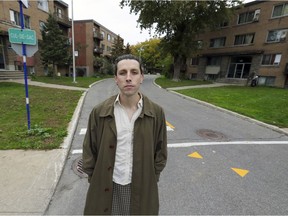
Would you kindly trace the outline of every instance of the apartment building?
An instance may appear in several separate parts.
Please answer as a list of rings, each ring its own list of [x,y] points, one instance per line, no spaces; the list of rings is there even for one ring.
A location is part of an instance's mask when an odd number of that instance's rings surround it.
[[[114,42],[117,38],[117,34],[113,33],[113,32],[97,22],[93,20],[74,20],[74,32],[75,44],[76,56],[75,61],[76,71],[78,75],[91,76],[98,70],[97,65],[95,61],[95,57],[105,56],[109,58],[112,48]]]
[[[22,70],[22,57],[18,56],[13,50],[9,41],[8,32],[8,28],[20,28],[20,7],[18,1],[5,1],[1,0],[0,3],[0,72],[11,72]],[[47,20],[49,13],[53,14],[57,21],[64,35],[67,35],[68,40],[68,33],[71,26],[71,21],[68,16],[68,5],[64,2],[60,0],[55,0],[51,1],[45,0],[37,0],[35,1],[29,1],[29,7],[23,9],[25,28],[35,30],[37,39],[38,41],[42,39],[41,34],[41,29]],[[31,57],[27,57],[27,64],[28,72],[33,73],[37,75],[45,75],[45,69],[41,61],[40,56],[40,52],[38,51]],[[58,65],[58,71],[62,73],[68,73],[69,67],[68,65],[63,65],[65,66]]]
[[[186,77],[192,78],[214,80],[222,82],[248,84],[256,74],[259,78],[259,85],[263,85],[279,87],[283,88],[288,86],[288,42],[287,38],[288,26],[288,1],[253,1],[236,10],[236,13],[231,20],[222,23],[217,30],[209,31],[199,35],[197,39],[199,46],[199,51],[193,54],[193,58],[187,59]]]

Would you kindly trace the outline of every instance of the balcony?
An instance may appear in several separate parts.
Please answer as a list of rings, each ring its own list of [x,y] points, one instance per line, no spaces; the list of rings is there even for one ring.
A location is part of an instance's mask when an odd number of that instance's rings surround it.
[[[58,13],[54,12],[56,13],[53,13],[54,18],[56,19],[58,23],[68,28],[71,28],[72,27],[72,23],[70,19],[62,14]]]
[[[103,54],[103,48],[102,48],[98,46],[96,46],[95,48],[94,46],[94,51],[93,49],[94,53],[99,54]]]
[[[102,34],[101,33],[96,31],[97,32],[93,32],[93,37],[97,39],[102,40],[104,39]]]

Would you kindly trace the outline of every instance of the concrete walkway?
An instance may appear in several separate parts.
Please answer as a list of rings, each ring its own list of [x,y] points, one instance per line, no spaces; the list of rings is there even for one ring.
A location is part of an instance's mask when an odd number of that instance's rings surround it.
[[[236,84],[219,83],[213,83],[211,84],[201,85],[187,86],[179,87],[167,88],[167,90],[172,91],[187,89],[198,88],[208,88],[215,87],[230,86],[240,86]]]
[[[64,89],[69,90],[79,90],[86,91],[87,89],[88,88],[83,88],[79,87],[69,86],[53,84],[49,84],[41,82],[34,81],[28,80],[28,85],[43,87],[50,88]],[[16,80],[0,80],[0,82],[13,82],[22,84],[26,84],[25,83],[24,79],[20,79]]]

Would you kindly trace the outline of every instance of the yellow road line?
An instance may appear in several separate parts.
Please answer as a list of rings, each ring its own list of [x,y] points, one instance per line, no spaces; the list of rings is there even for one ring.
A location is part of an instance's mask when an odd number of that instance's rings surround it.
[[[166,125],[170,127],[172,129],[176,128],[175,127],[167,121],[166,120]]]

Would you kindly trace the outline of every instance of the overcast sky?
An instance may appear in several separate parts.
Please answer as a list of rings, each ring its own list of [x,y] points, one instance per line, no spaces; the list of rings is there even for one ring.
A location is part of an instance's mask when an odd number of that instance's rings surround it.
[[[148,31],[143,31],[141,34],[140,28],[137,28],[137,23],[136,21],[138,16],[129,13],[129,8],[125,6],[122,10],[119,5],[120,0],[73,0],[74,21],[75,20],[92,19],[104,26],[116,34],[121,36],[124,40],[125,46],[128,42],[130,45],[134,45],[140,42],[144,42],[145,40],[149,40],[150,36]],[[71,8],[71,0],[62,0],[69,5],[70,12],[69,16],[72,18]]]
[[[128,42],[130,45],[134,45],[140,42],[145,42],[143,41],[148,40],[154,35],[150,36],[148,30],[143,30],[142,34],[139,27],[138,29],[136,19],[137,21],[138,16],[129,13],[129,7],[124,7],[122,10],[119,5],[120,0],[73,0],[74,21],[75,20],[92,19],[104,26],[116,34],[121,36],[124,40],[125,46]],[[71,8],[71,4],[72,0],[62,0],[69,5],[70,14],[68,15],[72,18]],[[253,0],[245,0],[245,2],[249,2]]]

